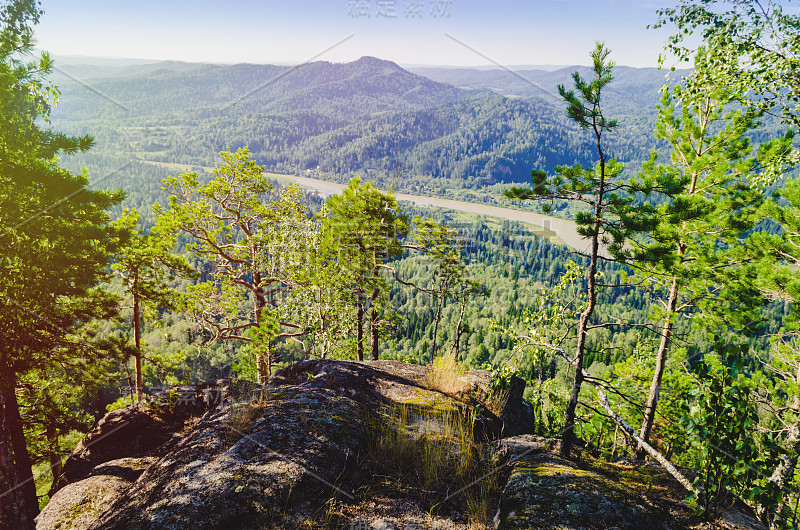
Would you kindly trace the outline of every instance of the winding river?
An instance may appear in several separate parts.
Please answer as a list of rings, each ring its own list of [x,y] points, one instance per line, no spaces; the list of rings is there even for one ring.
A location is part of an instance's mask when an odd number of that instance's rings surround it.
[[[398,201],[407,201],[419,206],[428,206],[437,207],[524,223],[533,227],[536,231],[550,236],[552,240],[563,243],[577,250],[588,251],[589,242],[578,234],[576,230],[576,224],[572,221],[534,213],[478,203],[400,193],[394,194]],[[303,187],[316,190],[321,196],[329,196],[340,192],[344,189],[345,185],[304,177],[290,175],[266,174],[273,178],[279,178],[283,181],[292,181]]]
[[[588,252],[589,242],[578,234],[576,230],[576,224],[572,221],[535,213],[477,203],[417,195],[397,193],[395,197],[400,201],[407,201],[416,205],[436,207],[519,222],[529,225],[536,232],[549,237],[555,242],[560,242],[580,251]],[[282,182],[294,182],[302,187],[315,190],[324,197],[339,193],[346,187],[345,185],[311,178],[285,174],[265,173],[268,177],[276,179]],[[158,166],[187,170],[197,166],[156,162],[146,162]],[[213,168],[203,168],[210,172]]]

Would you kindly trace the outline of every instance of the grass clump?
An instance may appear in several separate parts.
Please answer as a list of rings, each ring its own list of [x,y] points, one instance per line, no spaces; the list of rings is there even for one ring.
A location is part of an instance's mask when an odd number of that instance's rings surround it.
[[[250,398],[232,403],[228,412],[227,419],[227,429],[229,438],[234,442],[239,440],[249,429],[251,424],[257,417],[261,415],[269,400],[269,396],[265,389],[259,388],[253,390]]]
[[[470,385],[461,378],[467,371],[459,365],[455,358],[449,355],[442,355],[433,358],[429,367],[426,377],[426,386],[431,390],[451,395],[470,390]]]
[[[459,507],[467,513],[471,524],[481,528],[490,523],[500,492],[496,465],[490,457],[488,444],[476,442],[473,435],[475,417],[471,410],[430,410],[410,405],[398,404],[387,408],[379,422],[374,426],[368,461],[375,475],[389,478],[399,491],[416,493],[427,511],[435,511]]]

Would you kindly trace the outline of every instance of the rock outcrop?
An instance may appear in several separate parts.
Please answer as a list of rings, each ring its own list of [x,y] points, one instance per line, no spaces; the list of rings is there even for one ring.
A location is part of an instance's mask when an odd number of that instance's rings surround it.
[[[602,467],[562,460],[551,451],[556,442],[524,434],[532,425],[531,407],[521,399],[524,385],[516,381],[501,399],[491,392],[488,372],[450,373],[434,378],[428,368],[391,361],[359,362],[320,360],[297,363],[274,374],[265,387],[223,381],[165,392],[156,407],[118,410],[106,416],[75,450],[58,482],[61,487],[37,519],[39,530],[95,529],[330,528],[476,528],[476,522],[465,505],[476,502],[471,485],[461,489],[433,486],[427,491],[414,461],[404,480],[376,471],[396,457],[376,451],[376,437],[386,434],[385,422],[401,406],[406,430],[417,433],[414,422],[428,422],[438,414],[470,416],[471,458],[486,458],[493,486],[481,498],[489,517],[486,527],[515,528],[643,528],[684,528],[692,525],[691,514],[678,510],[681,490],[660,474],[658,497],[643,492],[630,476],[623,484]],[[641,473],[635,469],[623,471],[632,477]]]

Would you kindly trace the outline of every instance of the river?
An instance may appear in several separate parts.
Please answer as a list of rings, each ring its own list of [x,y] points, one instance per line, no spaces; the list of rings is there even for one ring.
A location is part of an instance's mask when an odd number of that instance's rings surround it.
[[[437,207],[524,223],[533,227],[539,232],[543,230],[555,241],[563,243],[577,250],[588,251],[589,241],[578,234],[575,222],[541,214],[476,203],[433,197],[396,193],[397,201],[407,201],[416,205]],[[270,177],[293,181],[303,187],[316,190],[323,196],[328,196],[341,192],[346,186],[342,184],[333,183],[316,179],[291,175],[281,175],[266,173]]]
[[[588,252],[589,248],[589,241],[578,234],[576,225],[573,221],[557,218],[536,213],[489,205],[434,197],[398,193],[394,195],[398,201],[407,201],[416,205],[437,207],[524,223],[532,227],[535,231],[548,236],[555,242],[563,243],[579,251]],[[283,182],[291,181],[296,183],[302,187],[315,190],[324,197],[339,193],[346,187],[345,185],[311,178],[285,174],[265,173],[265,175]],[[197,166],[156,162],[145,162],[164,167],[173,167],[178,169],[187,170]],[[209,171],[213,168],[202,168]]]

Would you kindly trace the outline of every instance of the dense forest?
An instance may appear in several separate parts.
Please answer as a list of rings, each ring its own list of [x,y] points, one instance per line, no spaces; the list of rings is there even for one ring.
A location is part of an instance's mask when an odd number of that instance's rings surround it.
[[[390,62],[367,57],[348,64],[313,62],[296,68],[253,65],[218,66],[202,65],[175,71],[170,63],[159,69],[87,80],[98,94],[67,78],[61,84],[63,104],[53,110],[52,123],[68,133],[91,129],[98,143],[93,153],[208,166],[218,163],[216,152],[247,146],[257,162],[272,172],[304,174],[308,172],[343,183],[361,173],[384,187],[415,192],[439,189],[479,188],[497,182],[526,182],[531,168],[591,161],[592,145],[567,124],[554,92],[557,84],[569,81],[570,70],[547,74],[531,71],[531,85],[547,87],[528,98],[500,95],[486,88],[462,89],[413,74]],[[654,107],[664,74],[652,69],[630,69],[608,102],[622,119],[624,132],[614,140],[613,155],[622,160],[645,160],[652,146]],[[103,71],[89,71],[83,75],[101,75]],[[631,97],[642,105],[631,105]]]
[[[105,412],[124,406],[147,407],[149,396],[168,386],[224,377],[264,383],[276,369],[307,358],[390,359],[425,365],[444,357],[466,369],[489,369],[498,390],[520,376],[536,412],[535,433],[560,439],[562,456],[584,450],[600,458],[655,459],[686,483],[688,503],[710,521],[729,494],[740,497],[772,527],[797,527],[800,437],[800,347],[797,342],[800,184],[791,177],[799,160],[792,129],[799,123],[796,29],[800,21],[777,6],[755,13],[744,0],[682,1],[658,15],[677,28],[666,49],[692,63],[693,69],[676,71],[659,95],[662,72],[614,67],[611,52],[598,42],[587,69],[527,73],[535,82],[499,81],[496,73],[420,70],[429,79],[372,57],[343,65],[318,62],[297,66],[160,64],[109,70],[85,68],[95,92],[66,79],[54,88],[50,56],[31,58],[33,29],[43,12],[33,0],[11,0],[0,4],[0,201],[0,327],[0,511],[0,528],[31,528],[66,455]],[[399,203],[390,190],[444,195],[469,188],[573,218],[590,249],[583,254],[533,233],[522,224]],[[270,180],[264,171],[308,174],[348,183],[342,192],[327,198]],[[183,163],[199,167],[180,174],[146,162]],[[703,46],[688,49],[682,35],[702,29]],[[689,481],[672,464],[695,470]]]

